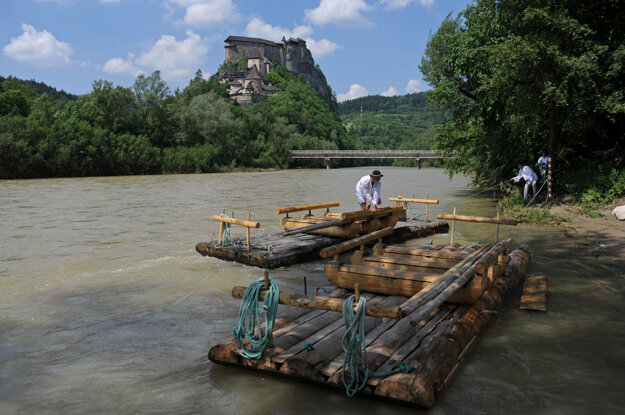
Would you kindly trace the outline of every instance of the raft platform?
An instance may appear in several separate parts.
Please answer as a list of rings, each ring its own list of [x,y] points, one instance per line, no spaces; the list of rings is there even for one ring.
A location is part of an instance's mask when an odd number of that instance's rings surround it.
[[[247,243],[245,238],[233,239],[233,245],[227,246],[216,246],[215,242],[201,242],[196,244],[196,251],[202,255],[240,263],[268,269],[272,269],[320,259],[319,253],[323,249],[345,240],[341,238],[302,233],[286,236],[282,236],[283,232],[278,233],[254,235],[250,236],[250,250],[247,249]],[[409,240],[428,236],[439,233],[446,233],[449,229],[448,223],[442,220],[426,221],[400,221],[395,225],[393,233],[383,238],[383,242],[387,244],[395,244]]]
[[[530,263],[530,252],[524,249],[505,250],[497,260],[490,258],[488,269],[483,271],[479,277],[488,282],[478,299],[471,303],[454,303],[447,301],[433,309],[415,310],[400,318],[364,317],[367,364],[371,372],[388,373],[400,365],[411,370],[378,377],[369,377],[364,387],[357,394],[417,407],[430,407],[449,383],[487,325],[501,308],[509,295],[525,276]],[[329,387],[344,391],[343,376],[345,354],[342,347],[342,337],[345,332],[345,322],[342,313],[323,309],[312,309],[307,304],[296,307],[283,305],[281,292],[280,305],[273,329],[273,342],[264,352],[260,359],[243,358],[238,351],[233,337],[211,348],[207,356],[213,362],[286,377]],[[395,294],[374,294],[363,289],[362,295],[367,299],[367,309],[376,307],[383,309],[401,308],[409,297]],[[442,252],[429,257],[451,257],[448,252],[458,253],[457,257],[481,254],[480,249],[452,244],[447,246],[429,245],[417,249]],[[352,289],[336,287],[325,296],[326,302],[344,299],[353,293]],[[470,265],[470,272],[475,273],[479,265]]]

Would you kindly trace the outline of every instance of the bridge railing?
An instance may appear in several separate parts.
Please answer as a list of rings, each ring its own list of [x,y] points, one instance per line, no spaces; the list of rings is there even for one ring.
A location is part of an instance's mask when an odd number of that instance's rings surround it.
[[[435,150],[291,150],[291,157],[294,158],[440,158],[440,157]]]

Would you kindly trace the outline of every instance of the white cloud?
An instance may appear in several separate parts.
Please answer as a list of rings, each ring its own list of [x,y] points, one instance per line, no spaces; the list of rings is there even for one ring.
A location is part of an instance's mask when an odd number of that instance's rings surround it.
[[[380,5],[385,6],[386,9],[392,10],[401,9],[405,8],[412,3],[416,2],[417,0],[379,0]],[[419,4],[429,10],[434,4],[436,0],[418,0]]]
[[[246,26],[245,32],[247,36],[263,38],[277,42],[281,40],[283,36],[287,39],[291,37],[297,38],[298,37],[304,38],[310,36],[312,29],[310,26],[297,26],[292,30],[277,26],[273,26],[265,22],[261,19],[257,17],[253,17]]]
[[[318,58],[329,55],[341,47],[340,45],[326,39],[316,40],[311,37],[313,30],[310,26],[304,25],[296,25],[293,30],[288,29],[278,26],[273,26],[254,16],[246,27],[245,32],[246,36],[262,38],[279,42],[283,36],[286,38],[302,38],[307,42],[307,46],[314,58]]]
[[[423,91],[422,87],[422,83],[418,80],[409,80],[408,85],[407,83],[406,89],[407,93],[415,93]]]
[[[143,53],[137,58],[129,52],[127,59],[119,58],[114,58],[107,61],[103,68],[104,72],[136,76],[140,73],[160,70],[163,79],[182,79],[192,76],[202,64],[208,52],[208,42],[191,31],[187,31],[187,38],[178,42],[174,36],[164,35],[147,51]]]
[[[336,50],[342,48],[338,43],[333,42],[326,39],[322,39],[318,41],[310,38],[306,39],[308,49],[310,50],[314,58],[319,58],[327,56],[333,54]]]
[[[164,78],[183,78],[192,75],[201,65],[208,51],[207,41],[201,38],[198,34],[188,31],[186,39],[179,41],[173,36],[167,35],[162,35],[160,39],[154,44],[150,50],[140,55],[134,62],[138,65],[156,69],[161,70]]]
[[[60,66],[72,63],[70,57],[73,53],[71,46],[67,43],[58,41],[51,33],[45,30],[37,31],[33,26],[26,24],[22,24],[23,34],[16,38],[11,38],[11,42],[3,48],[4,54],[9,57],[18,61],[24,62],[39,66]]]
[[[183,22],[192,26],[205,28],[214,26],[224,22],[230,22],[240,20],[240,15],[236,7],[231,0],[210,0],[206,1],[198,1],[188,4]],[[187,1],[181,3],[191,3]]]
[[[354,99],[368,95],[368,91],[362,86],[358,84],[352,84],[349,89],[347,93],[337,95],[337,102],[341,102]]]
[[[112,74],[126,75],[134,77],[138,76],[143,71],[134,65],[134,54],[129,53],[127,59],[119,58],[114,58],[107,61],[103,68],[104,72]]]
[[[392,85],[389,89],[381,94],[382,96],[389,97],[395,96],[397,95],[397,91]]]
[[[315,24],[321,26],[328,24],[332,24],[343,27],[350,26],[370,26],[374,24],[361,14],[373,9],[363,0],[322,0],[316,9],[309,9],[305,10],[306,19]]]

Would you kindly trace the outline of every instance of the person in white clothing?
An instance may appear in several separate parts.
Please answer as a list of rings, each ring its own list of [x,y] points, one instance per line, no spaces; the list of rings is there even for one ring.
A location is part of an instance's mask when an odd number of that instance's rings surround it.
[[[375,170],[369,175],[363,176],[358,182],[356,186],[356,196],[361,210],[371,210],[372,212],[376,212],[377,208],[381,203],[381,179],[383,176],[379,170]]]
[[[538,159],[537,164],[538,165],[541,176],[545,176],[547,172],[548,166],[549,160],[550,162],[550,157],[548,156],[546,151],[542,151],[542,156]]]
[[[529,187],[531,184],[534,198],[536,195],[536,182],[538,177],[534,171],[529,166],[518,163],[519,172],[517,176],[510,179],[516,183],[522,178],[525,180],[524,195],[524,199],[527,200],[528,198]]]

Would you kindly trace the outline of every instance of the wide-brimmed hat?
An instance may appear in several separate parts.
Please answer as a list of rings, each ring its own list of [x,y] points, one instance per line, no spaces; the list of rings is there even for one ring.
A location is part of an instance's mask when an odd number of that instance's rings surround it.
[[[375,170],[369,175],[374,178],[379,178],[383,177],[383,175],[379,170]]]

